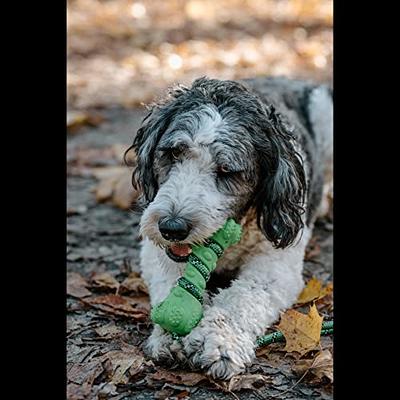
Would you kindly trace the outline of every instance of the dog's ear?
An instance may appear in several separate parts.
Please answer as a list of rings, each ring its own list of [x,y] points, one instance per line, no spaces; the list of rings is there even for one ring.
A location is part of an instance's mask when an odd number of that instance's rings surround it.
[[[178,105],[175,100],[184,94],[188,89],[183,86],[178,86],[169,90],[167,98],[152,106],[149,112],[144,118],[131,146],[126,150],[124,158],[126,162],[128,153],[132,150],[136,153],[136,160],[132,177],[132,184],[136,190],[141,190],[144,196],[145,202],[151,202],[157,194],[158,188],[158,182],[153,169],[156,146],[164,133],[170,124],[178,109]]]
[[[293,135],[282,121],[280,116],[272,106],[267,112],[268,118],[267,125],[263,128],[268,132],[263,145],[259,150],[260,179],[256,199],[257,222],[259,227],[268,240],[272,242],[276,248],[284,248],[293,243],[303,226],[302,214],[305,212],[303,207],[306,189],[306,179],[301,156],[295,149]]]

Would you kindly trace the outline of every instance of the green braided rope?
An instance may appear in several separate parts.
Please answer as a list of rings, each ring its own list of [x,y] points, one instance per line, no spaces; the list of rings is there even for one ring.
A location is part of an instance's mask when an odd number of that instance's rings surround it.
[[[224,251],[222,247],[215,241],[212,239],[208,239],[208,241],[205,245],[205,247],[212,249],[219,259],[222,255],[223,255]]]
[[[259,337],[256,342],[257,347],[261,347],[277,342],[281,342],[285,341],[284,335],[279,331],[277,331],[270,334]],[[327,321],[322,323],[321,335],[324,336],[324,335],[328,335],[333,333],[333,320],[331,321]]]
[[[206,282],[208,281],[210,277],[210,273],[208,269],[198,257],[193,254],[192,253],[189,257],[188,261],[198,270],[203,277]]]
[[[201,292],[197,287],[184,277],[183,276],[178,279],[177,284],[181,287],[187,291],[194,297],[202,304],[203,304],[203,297]]]
[[[263,347],[272,343],[281,342],[285,341],[284,335],[279,330],[270,334],[262,336],[256,340],[256,347],[259,348]],[[333,334],[333,321],[327,321],[322,324],[321,336],[325,336]],[[176,333],[172,333],[172,338],[178,342],[182,343],[182,338],[183,336]]]

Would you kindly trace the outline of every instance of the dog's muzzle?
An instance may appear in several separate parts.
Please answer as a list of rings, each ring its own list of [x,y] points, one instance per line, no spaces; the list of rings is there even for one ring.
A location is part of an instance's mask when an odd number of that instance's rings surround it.
[[[163,238],[171,242],[178,242],[172,244],[166,249],[166,253],[173,261],[178,262],[186,262],[192,250],[190,244],[177,243],[187,238],[191,230],[190,224],[186,222],[183,218],[161,218],[158,224],[160,232]]]

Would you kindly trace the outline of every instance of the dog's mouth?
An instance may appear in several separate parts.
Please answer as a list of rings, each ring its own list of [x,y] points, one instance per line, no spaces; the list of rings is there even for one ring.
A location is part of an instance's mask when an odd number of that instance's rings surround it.
[[[178,243],[176,244],[172,244],[171,246],[167,247],[165,251],[169,258],[176,262],[187,262],[188,259],[190,254],[191,254],[192,250],[191,246],[188,244],[182,244]]]

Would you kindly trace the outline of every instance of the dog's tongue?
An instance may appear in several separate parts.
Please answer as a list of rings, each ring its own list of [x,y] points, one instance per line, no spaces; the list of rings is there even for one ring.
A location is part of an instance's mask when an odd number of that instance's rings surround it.
[[[188,256],[191,252],[192,251],[190,245],[184,244],[175,244],[171,246],[170,249],[172,252],[174,254],[178,256],[184,257]]]

